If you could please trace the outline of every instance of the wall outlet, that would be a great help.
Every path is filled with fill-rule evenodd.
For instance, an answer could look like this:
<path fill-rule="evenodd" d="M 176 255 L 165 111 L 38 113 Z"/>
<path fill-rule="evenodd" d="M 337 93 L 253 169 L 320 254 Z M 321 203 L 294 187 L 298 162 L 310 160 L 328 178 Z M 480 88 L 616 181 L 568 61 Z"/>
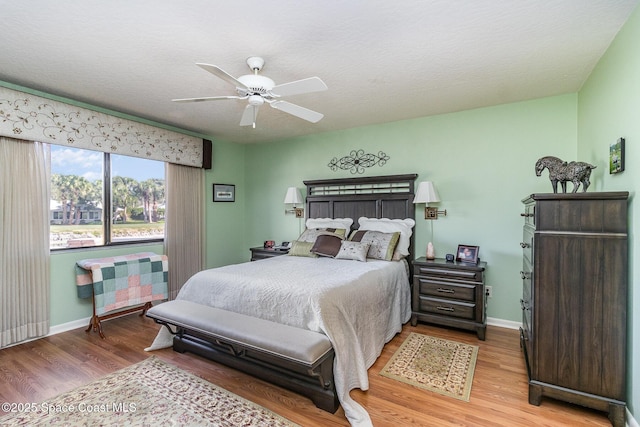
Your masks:
<path fill-rule="evenodd" d="M 492 286 L 485 286 L 485 293 L 488 298 L 491 298 L 492 296 Z"/>

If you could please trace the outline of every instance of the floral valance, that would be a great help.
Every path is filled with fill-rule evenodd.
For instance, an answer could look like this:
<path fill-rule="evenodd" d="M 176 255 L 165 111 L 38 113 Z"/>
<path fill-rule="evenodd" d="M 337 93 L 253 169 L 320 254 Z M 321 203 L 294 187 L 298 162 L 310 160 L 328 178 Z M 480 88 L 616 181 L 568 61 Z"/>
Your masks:
<path fill-rule="evenodd" d="M 7 88 L 0 87 L 0 135 L 15 138 L 49 143 L 156 160 L 197 167 L 203 167 L 203 140 L 183 134 L 56 101 Z"/>

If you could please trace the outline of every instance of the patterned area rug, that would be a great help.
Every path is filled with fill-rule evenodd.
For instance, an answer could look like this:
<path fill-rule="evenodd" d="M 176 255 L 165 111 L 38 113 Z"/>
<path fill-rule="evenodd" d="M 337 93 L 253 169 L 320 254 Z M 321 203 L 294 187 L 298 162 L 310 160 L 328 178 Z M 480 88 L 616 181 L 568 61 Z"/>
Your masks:
<path fill-rule="evenodd" d="M 457 342 L 415 333 L 411 333 L 381 371 L 380 375 L 413 385 L 434 392 L 465 401 L 469 400 L 478 351 L 478 347 Z"/>
<path fill-rule="evenodd" d="M 144 361 L 111 374 L 91 383 L 41 403 L 17 405 L 15 412 L 0 418 L 0 425 L 6 426 L 161 426 L 254 426 L 299 426 L 264 408 L 227 391 L 194 375 L 167 364 L 153 356 Z"/>

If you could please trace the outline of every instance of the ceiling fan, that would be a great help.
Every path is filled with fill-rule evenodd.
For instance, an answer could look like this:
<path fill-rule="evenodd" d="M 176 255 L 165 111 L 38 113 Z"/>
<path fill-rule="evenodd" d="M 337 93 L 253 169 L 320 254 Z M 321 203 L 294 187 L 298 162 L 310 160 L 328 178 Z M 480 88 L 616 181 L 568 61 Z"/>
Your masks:
<path fill-rule="evenodd" d="M 248 102 L 240 121 L 240 126 L 247 126 L 252 125 L 255 129 L 258 110 L 266 101 L 272 108 L 282 111 L 313 123 L 317 122 L 322 119 L 324 115 L 281 99 L 282 97 L 327 90 L 326 84 L 318 77 L 312 77 L 287 83 L 276 85 L 274 81 L 267 77 L 257 74 L 264 66 L 264 59 L 260 57 L 249 57 L 246 62 L 253 73 L 235 78 L 217 66 L 203 63 L 196 63 L 196 65 L 235 86 L 237 95 L 174 99 L 173 102 L 196 102 L 235 99 L 247 100 Z"/>

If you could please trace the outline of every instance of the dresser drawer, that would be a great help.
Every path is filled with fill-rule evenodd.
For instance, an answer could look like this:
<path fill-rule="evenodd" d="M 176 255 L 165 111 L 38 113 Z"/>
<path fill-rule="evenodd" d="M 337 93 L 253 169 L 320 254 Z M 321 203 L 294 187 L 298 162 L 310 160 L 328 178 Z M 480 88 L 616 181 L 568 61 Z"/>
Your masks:
<path fill-rule="evenodd" d="M 419 301 L 419 310 L 426 313 L 436 314 L 450 317 L 454 317 L 472 320 L 474 319 L 475 309 L 476 305 L 473 303 L 469 303 L 458 301 L 420 296 Z"/>
<path fill-rule="evenodd" d="M 467 270 L 460 268 L 455 269 L 449 268 L 439 268 L 436 266 L 417 265 L 414 274 L 424 276 L 433 276 L 453 279 L 454 280 L 458 280 L 478 282 L 482 282 L 482 270 L 476 269 L 471 269 Z"/>
<path fill-rule="evenodd" d="M 476 285 L 472 284 L 468 284 L 454 283 L 442 280 L 435 280 L 416 276 L 414 286 L 417 286 L 420 295 L 431 296 L 431 297 L 461 300 L 472 302 L 475 302 Z"/>
<path fill-rule="evenodd" d="M 524 212 L 520 214 L 524 218 L 525 222 L 525 225 L 528 225 L 535 226 L 535 210 L 536 208 L 535 204 L 528 204 L 524 206 Z"/>
<path fill-rule="evenodd" d="M 534 239 L 534 228 L 524 226 L 523 231 L 523 238 L 520 245 L 523 250 L 523 257 L 531 263 L 533 251 Z"/>

